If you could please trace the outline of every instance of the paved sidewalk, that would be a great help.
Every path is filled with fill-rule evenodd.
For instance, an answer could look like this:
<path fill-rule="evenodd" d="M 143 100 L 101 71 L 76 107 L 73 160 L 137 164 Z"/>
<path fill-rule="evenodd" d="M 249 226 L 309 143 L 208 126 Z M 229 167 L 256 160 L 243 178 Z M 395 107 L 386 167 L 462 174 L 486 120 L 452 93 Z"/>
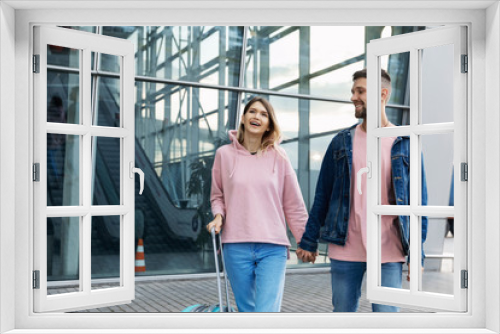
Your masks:
<path fill-rule="evenodd" d="M 218 303 L 217 285 L 215 275 L 214 277 L 173 279 L 171 278 L 136 282 L 136 299 L 129 304 L 87 310 L 79 312 L 180 312 L 189 305 L 198 304 L 214 304 Z M 313 273 L 287 273 L 282 308 L 282 312 L 332 312 L 330 273 L 324 270 Z M 358 312 L 371 312 L 371 305 L 366 298 L 366 290 L 363 285 L 362 295 Z M 401 308 L 401 312 L 433 312 L 437 310 L 418 308 L 419 309 Z M 234 299 L 231 292 L 231 303 L 235 307 Z"/>

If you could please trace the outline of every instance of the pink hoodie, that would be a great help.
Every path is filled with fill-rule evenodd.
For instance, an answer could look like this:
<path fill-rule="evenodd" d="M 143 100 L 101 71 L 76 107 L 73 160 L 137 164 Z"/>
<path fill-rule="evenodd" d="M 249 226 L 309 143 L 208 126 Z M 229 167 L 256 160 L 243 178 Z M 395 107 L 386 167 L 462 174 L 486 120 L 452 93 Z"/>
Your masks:
<path fill-rule="evenodd" d="M 295 172 L 283 149 L 277 146 L 282 155 L 272 148 L 261 154 L 252 155 L 239 143 L 236 137 L 237 131 L 233 130 L 228 133 L 233 144 L 224 145 L 217 150 L 212 172 L 211 205 L 213 215 L 220 214 L 224 217 L 222 239 L 223 243 L 257 242 L 268 243 L 290 246 L 286 231 L 285 219 L 296 240 L 300 242 L 308 218 L 308 214 L 304 203 Z"/>

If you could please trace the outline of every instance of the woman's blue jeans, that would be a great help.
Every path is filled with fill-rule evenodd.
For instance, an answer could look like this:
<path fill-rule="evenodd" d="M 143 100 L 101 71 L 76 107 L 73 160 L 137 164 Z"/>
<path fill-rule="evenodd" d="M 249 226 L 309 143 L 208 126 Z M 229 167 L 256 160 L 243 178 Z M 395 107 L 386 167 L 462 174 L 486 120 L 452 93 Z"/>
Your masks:
<path fill-rule="evenodd" d="M 224 243 L 224 250 L 225 266 L 239 312 L 278 312 L 280 311 L 284 288 L 286 264 L 288 251 L 286 246 L 266 243 Z"/>
<path fill-rule="evenodd" d="M 340 261 L 331 259 L 332 303 L 334 307 L 334 312 L 356 312 L 359 305 L 359 299 L 361 295 L 361 290 L 363 277 L 366 270 L 366 262 L 360 262 Z M 391 263 L 383 263 L 381 267 L 382 271 L 382 286 L 387 287 L 402 288 L 402 263 L 393 262 Z M 372 304 L 372 308 L 373 312 L 399 312 L 399 307 L 377 304 Z"/>

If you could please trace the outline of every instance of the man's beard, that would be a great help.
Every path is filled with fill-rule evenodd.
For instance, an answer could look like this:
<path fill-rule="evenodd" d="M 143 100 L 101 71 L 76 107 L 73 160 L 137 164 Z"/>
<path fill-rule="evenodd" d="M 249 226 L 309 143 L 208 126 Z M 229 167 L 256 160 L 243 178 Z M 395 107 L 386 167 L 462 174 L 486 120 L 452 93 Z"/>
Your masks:
<path fill-rule="evenodd" d="M 361 110 L 355 110 L 355 117 L 358 119 L 365 119 L 366 117 L 367 111 L 365 106 L 363 106 Z"/>

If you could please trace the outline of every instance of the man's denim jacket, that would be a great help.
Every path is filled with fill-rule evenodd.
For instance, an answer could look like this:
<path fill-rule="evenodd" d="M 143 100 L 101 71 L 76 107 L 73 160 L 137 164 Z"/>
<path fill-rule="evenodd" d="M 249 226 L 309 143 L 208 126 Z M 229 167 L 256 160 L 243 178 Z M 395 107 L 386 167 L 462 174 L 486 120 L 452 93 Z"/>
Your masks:
<path fill-rule="evenodd" d="M 325 242 L 341 245 L 345 245 L 348 230 L 350 207 L 351 176 L 357 175 L 351 171 L 352 165 L 352 138 L 356 124 L 349 129 L 343 130 L 333 138 L 327 150 L 321 166 L 313 206 L 309 214 L 307 226 L 300 243 L 300 248 L 313 252 L 317 250 L 319 239 Z M 398 205 L 409 205 L 410 184 L 409 180 L 410 168 L 410 141 L 408 137 L 397 137 L 391 149 L 391 160 L 393 188 L 395 192 L 394 197 Z M 410 227 L 409 216 L 399 216 L 399 224 L 401 240 L 405 255 L 409 255 L 409 243 Z M 422 156 L 422 205 L 427 205 L 427 189 Z M 426 240 L 428 217 L 422 217 L 422 243 Z M 425 257 L 422 244 L 422 265 Z"/>

